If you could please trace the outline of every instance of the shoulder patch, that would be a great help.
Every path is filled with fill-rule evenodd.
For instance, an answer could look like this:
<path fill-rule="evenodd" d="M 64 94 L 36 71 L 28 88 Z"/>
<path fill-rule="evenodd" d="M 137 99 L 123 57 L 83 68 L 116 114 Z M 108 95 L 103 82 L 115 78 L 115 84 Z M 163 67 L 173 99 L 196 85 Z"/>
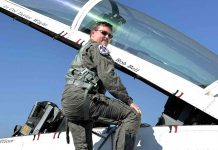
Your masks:
<path fill-rule="evenodd" d="M 102 45 L 99 45 L 98 47 L 100 54 L 105 55 L 103 56 L 108 56 L 109 54 L 109 50 L 107 49 L 108 48 Z"/>

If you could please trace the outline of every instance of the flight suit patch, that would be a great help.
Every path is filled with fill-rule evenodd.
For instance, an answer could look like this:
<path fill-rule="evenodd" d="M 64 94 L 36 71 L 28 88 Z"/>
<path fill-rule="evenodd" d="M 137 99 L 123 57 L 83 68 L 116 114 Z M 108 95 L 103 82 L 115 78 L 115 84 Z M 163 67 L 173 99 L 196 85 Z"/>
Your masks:
<path fill-rule="evenodd" d="M 108 48 L 102 45 L 99 45 L 98 47 L 100 54 L 105 55 L 103 56 L 108 56 L 109 54 L 109 50 L 107 49 Z"/>

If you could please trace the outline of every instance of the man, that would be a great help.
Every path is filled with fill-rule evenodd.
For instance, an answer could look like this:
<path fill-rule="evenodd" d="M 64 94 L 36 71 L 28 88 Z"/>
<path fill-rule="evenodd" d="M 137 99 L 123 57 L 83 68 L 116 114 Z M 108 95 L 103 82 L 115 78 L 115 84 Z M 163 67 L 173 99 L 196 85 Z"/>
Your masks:
<path fill-rule="evenodd" d="M 73 137 L 74 143 L 76 150 L 93 150 L 92 137 L 92 129 L 93 121 L 97 120 L 100 118 L 104 118 L 120 122 L 118 129 L 116 131 L 114 141 L 114 150 L 133 150 L 136 133 L 140 125 L 141 117 L 141 111 L 128 94 L 120 79 L 114 71 L 114 63 L 106 47 L 111 40 L 112 36 L 112 25 L 106 22 L 98 22 L 92 27 L 90 35 L 90 39 L 80 50 L 72 64 L 66 76 L 67 82 L 63 95 L 62 100 L 63 113 L 67 117 L 69 121 L 68 125 Z M 117 99 L 108 98 L 104 95 L 106 90 Z"/>

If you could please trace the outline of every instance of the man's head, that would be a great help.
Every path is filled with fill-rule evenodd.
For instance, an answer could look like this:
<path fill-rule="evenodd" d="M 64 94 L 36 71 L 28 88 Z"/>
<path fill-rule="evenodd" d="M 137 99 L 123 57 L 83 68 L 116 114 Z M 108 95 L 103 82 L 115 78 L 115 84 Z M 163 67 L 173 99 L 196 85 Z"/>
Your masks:
<path fill-rule="evenodd" d="M 102 44 L 102 45 L 107 46 L 110 42 L 113 36 L 112 35 L 112 25 L 106 22 L 99 22 L 97 23 L 92 27 L 90 35 L 90 38 L 95 41 Z"/>

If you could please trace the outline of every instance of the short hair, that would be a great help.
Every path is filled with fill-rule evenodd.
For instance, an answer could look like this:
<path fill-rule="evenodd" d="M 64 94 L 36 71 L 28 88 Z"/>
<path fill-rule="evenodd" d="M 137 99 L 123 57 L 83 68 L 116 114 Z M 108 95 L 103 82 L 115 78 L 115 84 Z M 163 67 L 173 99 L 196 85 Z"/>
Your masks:
<path fill-rule="evenodd" d="M 110 28 L 112 32 L 113 28 L 113 27 L 110 23 L 103 21 L 99 21 L 101 22 L 98 22 L 92 26 L 91 31 L 92 34 L 92 31 L 97 30 L 98 27 L 101 26 L 105 26 Z"/>

